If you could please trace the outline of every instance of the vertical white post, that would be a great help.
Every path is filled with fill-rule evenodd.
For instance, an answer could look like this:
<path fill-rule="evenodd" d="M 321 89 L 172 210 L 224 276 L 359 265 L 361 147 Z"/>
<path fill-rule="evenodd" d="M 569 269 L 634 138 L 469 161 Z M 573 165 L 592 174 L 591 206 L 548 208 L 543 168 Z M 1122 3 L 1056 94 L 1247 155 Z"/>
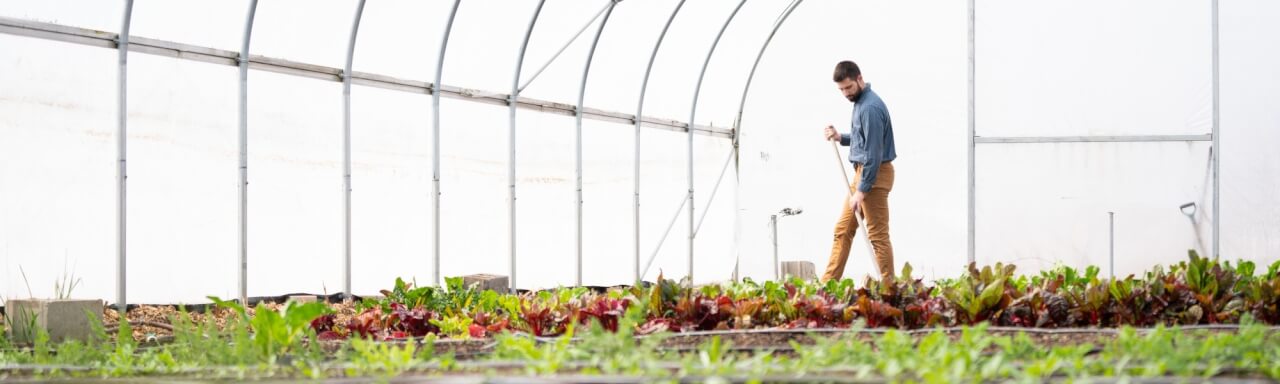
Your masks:
<path fill-rule="evenodd" d="M 352 201 L 351 196 L 352 191 L 351 152 L 351 80 L 353 69 L 353 60 L 357 35 L 364 6 L 366 0 L 360 0 L 357 5 L 351 29 L 348 45 L 344 70 L 342 74 L 343 84 L 343 223 L 343 293 L 345 298 L 352 298 L 352 262 L 351 245 L 352 241 L 351 228 Z"/>
<path fill-rule="evenodd" d="M 118 58 L 117 138 L 117 160 L 116 164 L 117 194 L 117 204 L 116 208 L 117 226 L 116 252 L 117 256 L 117 297 L 116 304 L 123 320 L 127 311 L 127 298 L 126 294 L 127 276 L 126 248 L 127 218 L 126 194 L 127 164 L 127 60 L 133 0 L 126 0 L 122 23 L 117 42 Z"/>
<path fill-rule="evenodd" d="M 247 283 L 247 208 L 248 200 L 247 187 L 248 183 L 247 114 L 247 106 L 248 100 L 247 83 L 249 64 L 249 49 L 253 24 L 256 11 L 257 0 L 251 0 L 245 23 L 240 54 L 238 58 L 239 70 L 239 130 L 238 141 L 239 175 L 238 188 L 239 266 L 238 291 L 242 305 L 248 306 Z"/>
<path fill-rule="evenodd" d="M 1109 218 L 1109 261 L 1110 277 L 1113 282 L 1115 279 L 1114 259 L 1115 253 L 1115 239 L 1114 216 L 1114 212 L 1108 212 Z"/>
<path fill-rule="evenodd" d="M 976 259 L 976 159 L 975 154 L 976 118 L 976 98 L 975 87 L 976 59 L 975 52 L 976 38 L 975 0 L 968 0 L 968 67 L 967 72 L 968 90 L 967 121 L 968 125 L 967 144 L 968 153 L 967 164 L 968 197 L 967 206 L 968 231 L 967 236 L 967 251 L 968 263 L 974 263 Z"/>
<path fill-rule="evenodd" d="M 640 238 L 640 190 L 641 154 L 641 129 L 645 96 L 650 75 L 659 49 L 674 19 L 686 1 L 680 0 L 670 15 L 657 40 L 651 53 L 641 85 L 634 125 L 635 145 L 634 149 L 633 200 L 633 232 L 635 284 L 638 286 L 643 276 L 640 267 L 640 251 L 641 247 Z"/>
<path fill-rule="evenodd" d="M 694 132 L 696 112 L 701 86 L 711 59 L 719 42 L 727 28 L 747 0 L 741 0 L 725 21 L 708 51 L 701 70 L 695 87 L 687 130 L 687 151 L 688 161 L 687 165 L 688 187 L 688 211 L 689 217 L 688 240 L 688 273 L 689 285 L 694 283 L 694 245 L 696 234 L 696 230 L 694 202 L 694 159 L 693 152 Z"/>
<path fill-rule="evenodd" d="M 509 140 L 508 156 L 509 220 L 509 292 L 516 293 L 517 264 L 516 209 L 516 116 L 518 96 L 520 92 L 519 83 L 527 46 L 538 18 L 546 0 L 539 0 L 524 35 L 517 57 L 512 83 L 512 89 L 509 104 L 509 130 L 508 134 Z"/>
<path fill-rule="evenodd" d="M 583 285 L 583 181 L 582 123 L 586 86 L 595 51 L 604 28 L 609 20 L 611 14 L 619 0 L 612 0 L 599 25 L 589 51 L 583 71 L 579 92 L 577 106 L 575 110 L 575 169 L 576 197 L 575 201 L 576 221 L 576 264 L 575 283 L 577 287 Z"/>
<path fill-rule="evenodd" d="M 778 246 L 778 232 L 777 228 L 778 218 L 776 214 L 770 216 L 770 227 L 772 234 L 773 265 L 775 274 L 774 281 L 781 281 L 780 264 Z"/>
<path fill-rule="evenodd" d="M 740 277 L 741 235 L 740 179 L 741 175 L 739 156 L 739 149 L 742 130 L 742 118 L 746 101 L 754 75 L 765 52 L 778 30 L 782 26 L 802 0 L 793 0 L 791 4 L 785 9 L 774 24 L 772 30 L 759 50 L 745 83 L 733 128 L 733 144 L 735 172 L 735 181 L 734 244 L 734 251 L 735 261 L 733 275 L 733 280 L 738 281 Z"/>
<path fill-rule="evenodd" d="M 461 0 L 455 0 L 451 8 L 445 27 L 437 59 L 437 68 L 432 86 L 433 128 L 432 132 L 433 140 L 432 162 L 433 170 L 432 187 L 433 221 L 433 233 L 432 237 L 433 249 L 433 281 L 438 286 L 442 285 L 440 266 L 441 251 L 440 244 L 441 239 L 440 232 L 440 201 L 441 195 L 440 172 L 440 94 L 442 86 L 441 81 L 446 50 L 452 26 Z"/>
<path fill-rule="evenodd" d="M 1221 220 L 1219 203 L 1220 199 L 1220 157 L 1223 151 L 1220 142 L 1220 97 L 1219 28 L 1219 0 L 1212 0 L 1212 116 L 1212 126 L 1213 182 L 1213 247 L 1212 254 L 1214 258 L 1220 257 L 1220 228 Z"/>

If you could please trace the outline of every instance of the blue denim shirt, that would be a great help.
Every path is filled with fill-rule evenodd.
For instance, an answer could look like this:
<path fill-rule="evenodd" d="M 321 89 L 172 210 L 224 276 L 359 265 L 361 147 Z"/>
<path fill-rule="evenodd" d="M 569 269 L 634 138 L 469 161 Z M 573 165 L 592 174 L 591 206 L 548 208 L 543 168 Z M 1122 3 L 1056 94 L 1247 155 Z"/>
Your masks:
<path fill-rule="evenodd" d="M 841 145 L 850 147 L 849 159 L 851 163 L 864 165 L 861 178 L 857 183 L 857 189 L 865 193 L 870 191 L 876 179 L 881 163 L 896 160 L 896 152 L 890 116 L 883 101 L 871 88 L 871 84 L 867 83 L 854 105 L 851 133 L 841 134 Z"/>

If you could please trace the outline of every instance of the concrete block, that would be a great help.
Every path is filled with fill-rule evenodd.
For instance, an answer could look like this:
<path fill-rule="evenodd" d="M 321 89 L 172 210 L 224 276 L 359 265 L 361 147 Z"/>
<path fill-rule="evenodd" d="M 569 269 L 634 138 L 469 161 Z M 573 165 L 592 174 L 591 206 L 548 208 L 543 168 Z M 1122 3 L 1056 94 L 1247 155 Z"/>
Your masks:
<path fill-rule="evenodd" d="M 10 326 L 10 340 L 17 343 L 28 343 L 33 342 L 38 329 L 49 333 L 51 342 L 60 342 L 66 340 L 88 340 L 93 334 L 91 318 L 99 324 L 102 322 L 103 306 L 102 300 L 80 300 L 76 299 L 60 300 L 28 299 L 24 300 L 9 300 L 6 305 L 6 320 Z"/>
<path fill-rule="evenodd" d="M 483 274 L 470 275 L 463 276 L 464 287 L 471 287 L 475 284 L 474 289 L 482 291 L 485 290 L 491 290 L 499 292 L 507 292 L 509 288 L 509 278 L 506 276 Z"/>
<path fill-rule="evenodd" d="M 817 278 L 815 266 L 812 262 L 806 261 L 783 261 L 781 265 L 781 272 L 784 278 L 788 276 L 794 276 L 806 280 L 812 280 Z"/>

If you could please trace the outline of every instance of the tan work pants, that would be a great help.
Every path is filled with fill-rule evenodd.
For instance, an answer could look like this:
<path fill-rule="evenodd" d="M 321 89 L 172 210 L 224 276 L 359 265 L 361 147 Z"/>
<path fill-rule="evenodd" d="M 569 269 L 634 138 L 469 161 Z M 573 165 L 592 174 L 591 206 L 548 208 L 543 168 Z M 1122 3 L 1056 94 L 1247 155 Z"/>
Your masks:
<path fill-rule="evenodd" d="M 893 252 L 889 232 L 889 215 L 888 196 L 894 183 L 894 168 L 890 162 L 885 162 L 880 165 L 878 174 L 870 192 L 865 193 L 861 209 L 867 227 L 867 231 L 876 255 L 875 260 L 879 267 L 882 281 L 889 281 L 894 275 Z M 835 225 L 833 245 L 828 265 L 821 281 L 842 278 L 849 254 L 853 236 L 856 232 L 857 222 L 853 217 L 853 212 L 846 198 L 841 216 Z M 853 192 L 861 178 L 862 166 L 855 165 L 854 185 L 849 186 Z"/>

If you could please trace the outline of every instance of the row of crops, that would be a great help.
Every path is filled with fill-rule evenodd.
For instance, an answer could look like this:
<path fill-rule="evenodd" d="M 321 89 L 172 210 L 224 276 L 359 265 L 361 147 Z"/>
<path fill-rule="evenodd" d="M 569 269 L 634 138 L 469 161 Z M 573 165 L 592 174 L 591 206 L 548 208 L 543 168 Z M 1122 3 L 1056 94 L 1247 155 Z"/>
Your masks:
<path fill-rule="evenodd" d="M 927 283 L 912 276 L 909 265 L 895 281 L 745 281 L 696 287 L 669 280 L 597 291 L 580 287 L 514 294 L 472 290 L 452 277 L 444 287 L 418 287 L 400 279 L 380 297 L 341 303 L 261 304 L 254 308 L 214 298 L 216 305 L 204 313 L 175 312 L 165 321 L 172 332 L 162 338 L 137 338 L 128 321 L 105 325 L 92 339 L 51 343 L 46 334 L 20 346 L 0 338 L 0 378 L 98 377 L 155 375 L 222 379 L 355 377 L 385 379 L 399 375 L 458 376 L 552 375 L 556 377 L 621 377 L 639 381 L 711 379 L 784 381 L 818 377 L 834 380 L 952 382 L 963 380 L 1128 377 L 1221 377 L 1280 380 L 1280 282 L 1280 260 L 1262 268 L 1249 261 L 1227 262 L 1192 255 L 1184 262 L 1113 280 L 1098 276 L 1098 269 L 1061 267 L 1031 275 L 1018 275 L 1012 265 L 970 266 L 960 277 Z"/>

